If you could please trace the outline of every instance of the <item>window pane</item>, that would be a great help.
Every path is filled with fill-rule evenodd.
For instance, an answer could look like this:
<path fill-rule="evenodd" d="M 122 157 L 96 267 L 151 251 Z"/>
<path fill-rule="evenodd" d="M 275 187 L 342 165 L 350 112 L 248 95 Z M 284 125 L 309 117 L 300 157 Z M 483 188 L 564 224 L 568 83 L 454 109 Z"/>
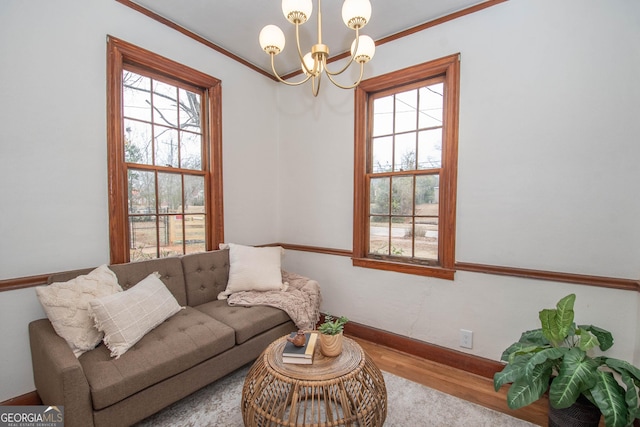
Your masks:
<path fill-rule="evenodd" d="M 181 175 L 168 173 L 158 173 L 158 196 L 159 198 L 158 203 L 161 213 L 182 213 L 182 182 Z"/>
<path fill-rule="evenodd" d="M 420 99 L 420 104 L 419 127 L 422 129 L 429 127 L 442 126 L 443 114 L 443 83 L 432 85 L 420 89 L 419 93 Z"/>
<path fill-rule="evenodd" d="M 186 253 L 201 252 L 205 250 L 205 232 L 206 218 L 204 214 L 200 214 L 198 215 L 185 215 L 185 236 Z"/>
<path fill-rule="evenodd" d="M 394 96 L 387 96 L 389 97 L 379 98 L 374 100 L 374 104 L 373 111 L 374 109 L 373 128 L 373 136 L 388 135 L 393 134 L 393 116 Z"/>
<path fill-rule="evenodd" d="M 154 80 L 153 85 L 153 120 L 155 124 L 161 124 L 173 127 L 178 127 L 177 93 L 177 87 L 163 83 Z"/>
<path fill-rule="evenodd" d="M 192 253 L 205 252 L 206 250 L 206 245 L 204 241 L 200 242 L 190 242 L 188 241 L 185 247 L 185 253 L 188 254 Z M 204 232 L 204 227 L 203 229 L 203 234 Z"/>
<path fill-rule="evenodd" d="M 392 217 L 391 244 L 390 251 L 390 255 L 396 256 L 412 257 L 412 240 L 411 235 L 412 231 L 411 220 L 410 218 L 406 218 Z"/>
<path fill-rule="evenodd" d="M 179 167 L 178 156 L 178 143 L 177 130 L 160 126 L 154 126 L 155 136 L 155 164 L 159 166 L 175 167 Z"/>
<path fill-rule="evenodd" d="M 412 215 L 413 209 L 413 177 L 409 176 L 403 177 L 392 177 L 392 202 L 391 210 L 392 214 L 401 215 Z"/>
<path fill-rule="evenodd" d="M 416 170 L 416 132 L 412 132 L 406 134 L 396 135 L 395 140 L 395 162 L 394 171 L 401 171 Z"/>
<path fill-rule="evenodd" d="M 157 258 L 157 244 L 156 221 L 154 216 L 152 221 L 138 221 L 133 217 L 129 217 L 130 235 L 130 257 L 131 261 L 139 261 L 149 259 Z"/>
<path fill-rule="evenodd" d="M 419 132 L 418 149 L 418 169 L 423 169 L 440 168 L 441 166 L 442 152 L 442 128 L 435 129 Z"/>
<path fill-rule="evenodd" d="M 390 217 L 386 216 L 370 216 L 370 228 L 369 233 L 370 237 L 369 246 L 369 253 L 381 255 L 389 255 L 389 239 Z"/>
<path fill-rule="evenodd" d="M 396 133 L 413 130 L 417 128 L 418 121 L 417 120 L 417 90 L 412 90 L 395 95 L 395 131 Z"/>
<path fill-rule="evenodd" d="M 143 120 L 148 122 L 151 121 L 151 110 L 150 79 L 129 71 L 123 71 L 123 113 L 124 117 Z"/>
<path fill-rule="evenodd" d="M 202 146 L 201 135 L 188 132 L 180 131 L 180 146 L 181 168 L 198 170 L 202 170 Z"/>
<path fill-rule="evenodd" d="M 184 175 L 184 190 L 185 206 L 184 213 L 205 213 L 204 199 L 205 191 L 204 177 L 200 176 Z"/>
<path fill-rule="evenodd" d="M 137 121 L 125 119 L 124 121 L 125 139 L 125 161 L 130 163 L 145 164 L 152 165 L 152 148 L 151 125 L 149 124 Z"/>
<path fill-rule="evenodd" d="M 185 253 L 201 252 L 205 250 L 206 218 L 204 207 L 204 177 L 200 176 L 184 175 L 184 197 L 185 207 L 184 211 L 190 215 L 184 215 L 185 221 L 184 225 L 185 239 Z"/>
<path fill-rule="evenodd" d="M 184 216 L 181 212 L 177 214 L 163 215 L 161 218 L 166 226 L 161 229 L 160 250 L 160 258 L 171 256 L 180 255 L 183 253 L 183 243 L 184 239 L 183 226 Z"/>
<path fill-rule="evenodd" d="M 439 214 L 438 208 L 439 204 L 439 175 L 422 175 L 416 177 L 415 200 L 416 200 L 415 215 L 428 216 L 438 216 Z"/>
<path fill-rule="evenodd" d="M 415 231 L 415 257 L 418 258 L 438 261 L 438 218 L 416 218 Z"/>
<path fill-rule="evenodd" d="M 153 172 L 134 169 L 128 169 L 128 191 L 129 207 L 128 211 L 130 215 L 139 215 L 144 216 L 156 213 L 155 208 L 156 204 L 155 195 L 155 175 Z M 142 221 L 142 219 L 134 219 L 134 221 Z M 151 219 L 143 219 L 146 221 Z"/>
<path fill-rule="evenodd" d="M 180 128 L 192 131 L 199 132 L 201 131 L 201 121 L 200 117 L 201 111 L 201 106 L 200 95 L 183 89 L 179 89 L 180 109 L 179 107 Z"/>
<path fill-rule="evenodd" d="M 164 215 L 159 217 L 159 235 L 160 239 L 159 244 L 159 248 L 160 258 L 176 256 L 183 254 L 182 237 L 183 234 L 181 224 L 182 224 L 182 220 L 179 215 Z M 172 223 L 172 219 L 176 221 Z"/>
<path fill-rule="evenodd" d="M 167 225 L 166 239 L 161 239 L 161 246 L 160 251 L 162 257 L 179 255 L 183 253 L 183 243 L 187 253 L 201 252 L 205 250 L 205 236 L 206 216 L 203 214 L 194 215 L 175 214 L 171 215 L 163 216 Z"/>
<path fill-rule="evenodd" d="M 372 160 L 373 164 L 371 169 L 373 173 L 388 172 L 392 170 L 393 154 L 393 138 L 389 136 L 387 137 L 379 137 L 373 139 L 373 153 Z"/>
<path fill-rule="evenodd" d="M 434 260 L 438 261 L 438 244 L 439 200 L 439 175 L 423 175 L 416 177 L 416 196 L 414 239 L 415 237 L 415 257 L 425 259 Z"/>
<path fill-rule="evenodd" d="M 384 178 L 375 178 L 371 179 L 370 188 L 370 213 L 373 214 L 389 215 L 390 189 L 390 180 L 389 176 Z"/>

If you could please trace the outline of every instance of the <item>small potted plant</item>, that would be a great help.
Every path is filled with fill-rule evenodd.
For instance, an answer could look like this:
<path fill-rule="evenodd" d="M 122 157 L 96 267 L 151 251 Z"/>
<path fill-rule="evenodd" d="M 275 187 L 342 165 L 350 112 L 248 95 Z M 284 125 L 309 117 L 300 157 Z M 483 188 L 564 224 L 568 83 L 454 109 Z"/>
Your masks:
<path fill-rule="evenodd" d="M 342 342 L 344 326 L 349 320 L 344 316 L 337 318 L 328 314 L 324 317 L 324 322 L 317 328 L 320 333 L 320 345 L 322 354 L 329 357 L 334 357 L 339 355 L 342 351 Z"/>
<path fill-rule="evenodd" d="M 593 356 L 588 353 L 597 346 L 603 352 L 612 347 L 613 339 L 611 332 L 592 325 L 575 325 L 574 320 L 574 310 L 575 294 L 570 294 L 559 301 L 554 309 L 544 309 L 538 313 L 542 328 L 524 332 L 519 341 L 507 348 L 502 355 L 502 360 L 508 362 L 504 369 L 494 375 L 494 385 L 496 392 L 505 384 L 511 383 L 507 395 L 507 405 L 514 410 L 533 403 L 548 391 L 549 401 L 549 426 L 563 426 L 574 425 L 575 420 L 590 418 L 582 415 L 582 408 L 590 408 L 594 411 L 593 424 L 579 424 L 597 426 L 602 413 L 607 427 L 621 427 L 631 425 L 640 415 L 639 403 L 640 379 L 640 370 L 626 361 L 602 356 Z M 562 420 L 566 416 L 571 418 Z"/>

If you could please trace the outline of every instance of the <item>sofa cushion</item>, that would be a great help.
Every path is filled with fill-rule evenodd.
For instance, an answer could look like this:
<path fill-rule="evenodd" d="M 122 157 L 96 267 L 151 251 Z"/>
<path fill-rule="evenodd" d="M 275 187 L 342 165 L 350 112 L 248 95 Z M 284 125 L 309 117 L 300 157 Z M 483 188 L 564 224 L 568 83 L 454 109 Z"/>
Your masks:
<path fill-rule="evenodd" d="M 79 359 L 90 386 L 94 409 L 100 410 L 132 395 L 137 392 L 190 368 L 234 346 L 234 331 L 226 325 L 190 307 L 186 307 L 147 334 L 122 356 L 117 359 L 110 357 L 110 352 L 103 344 L 95 349 L 84 354 Z"/>
<path fill-rule="evenodd" d="M 229 276 L 226 290 L 218 295 L 218 299 L 224 299 L 233 293 L 243 291 L 258 291 L 285 290 L 286 286 L 282 283 L 281 260 L 283 251 L 282 247 L 252 247 L 230 243 L 228 244 L 220 244 L 221 248 L 228 247 L 229 251 L 229 263 L 230 265 Z"/>
<path fill-rule="evenodd" d="M 104 333 L 104 343 L 111 351 L 111 356 L 118 358 L 150 331 L 176 313 L 181 309 L 174 297 L 159 278 L 159 272 L 151 274 L 131 288 L 119 293 L 95 299 L 89 302 L 89 313 L 95 321 L 96 328 Z"/>
<path fill-rule="evenodd" d="M 235 338 L 236 344 L 241 344 L 255 336 L 284 323 L 291 320 L 289 316 L 283 311 L 274 307 L 264 306 L 229 306 L 225 300 L 218 300 L 200 305 L 194 308 L 229 326 L 235 330 Z"/>
<path fill-rule="evenodd" d="M 94 348 L 99 344 L 104 334 L 95 328 L 93 320 L 88 313 L 89 303 L 93 299 L 118 293 L 122 291 L 115 274 L 105 264 L 84 275 L 80 275 L 62 282 L 55 282 L 47 286 L 36 287 L 35 291 L 42 306 L 58 335 L 65 339 L 77 357 L 85 352 Z"/>
<path fill-rule="evenodd" d="M 116 264 L 108 266 L 117 275 L 120 286 L 125 290 L 135 285 L 152 273 L 159 272 L 161 277 L 160 278 L 177 300 L 178 304 L 182 306 L 187 305 L 185 284 L 181 260 L 177 257 L 171 257 L 169 258 L 155 259 L 147 261 L 134 262 L 125 264 Z"/>
<path fill-rule="evenodd" d="M 219 250 L 207 252 L 183 255 L 182 262 L 186 284 L 187 299 L 189 306 L 196 306 L 207 302 L 216 300 L 219 293 L 224 291 L 227 285 L 229 270 L 229 250 Z"/>

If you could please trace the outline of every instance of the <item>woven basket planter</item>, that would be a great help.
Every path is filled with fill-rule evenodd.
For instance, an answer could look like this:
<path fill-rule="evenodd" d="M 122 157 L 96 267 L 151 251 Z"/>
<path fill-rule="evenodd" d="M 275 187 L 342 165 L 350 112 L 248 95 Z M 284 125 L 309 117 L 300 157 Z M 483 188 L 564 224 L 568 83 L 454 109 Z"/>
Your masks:
<path fill-rule="evenodd" d="M 554 408 L 549 403 L 548 427 L 598 427 L 601 416 L 599 408 L 593 404 L 587 399 L 582 394 L 573 405 L 567 408 L 561 409 Z"/>

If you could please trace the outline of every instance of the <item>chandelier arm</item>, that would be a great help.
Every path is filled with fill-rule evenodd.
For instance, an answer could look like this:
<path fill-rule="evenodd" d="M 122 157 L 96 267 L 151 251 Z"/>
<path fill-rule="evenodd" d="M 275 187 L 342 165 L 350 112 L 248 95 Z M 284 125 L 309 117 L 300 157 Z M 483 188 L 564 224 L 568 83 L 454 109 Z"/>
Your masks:
<path fill-rule="evenodd" d="M 343 73 L 353 62 L 355 58 L 355 56 L 358 50 L 359 38 L 359 27 L 355 28 L 356 33 L 355 44 L 353 52 L 350 56 L 350 58 L 346 65 L 339 71 L 335 72 L 331 72 L 327 67 L 325 63 L 325 70 L 328 75 L 335 76 Z"/>
<path fill-rule="evenodd" d="M 272 70 L 276 78 L 281 82 L 287 85 L 292 86 L 297 86 L 303 84 L 307 82 L 311 76 L 312 75 L 306 75 L 308 76 L 304 79 L 298 82 L 289 82 L 285 80 L 282 79 L 277 72 L 275 68 L 274 61 L 274 56 L 276 56 L 272 53 L 270 54 L 271 60 L 271 64 Z"/>
<path fill-rule="evenodd" d="M 317 97 L 319 92 L 320 86 L 322 79 L 322 73 L 320 73 L 312 79 L 312 92 L 314 97 Z M 316 84 L 317 81 L 317 86 Z"/>
<path fill-rule="evenodd" d="M 310 76 L 314 72 L 308 69 L 303 57 L 300 46 L 299 31 L 299 24 L 296 20 L 295 26 L 296 32 L 296 39 L 297 49 L 300 61 L 302 65 L 302 67 L 306 74 Z M 309 80 L 307 78 L 305 81 Z"/>
<path fill-rule="evenodd" d="M 325 70 L 328 75 L 336 76 L 341 74 L 349 68 L 349 67 L 354 61 L 354 56 L 352 55 L 349 60 L 348 62 L 340 71 L 334 72 L 330 71 L 325 65 Z"/>
<path fill-rule="evenodd" d="M 317 76 L 318 78 L 317 86 L 316 83 L 316 77 L 315 75 L 312 79 L 312 93 L 314 97 L 318 97 L 317 96 L 319 92 L 319 88 L 320 84 L 321 74 Z"/>
<path fill-rule="evenodd" d="M 342 85 L 337 82 L 333 79 L 332 74 L 327 73 L 327 75 L 331 82 L 338 87 L 342 89 L 352 89 L 359 85 L 362 79 L 364 70 L 364 63 L 360 61 L 360 72 L 358 80 L 352 85 L 348 86 Z"/>

